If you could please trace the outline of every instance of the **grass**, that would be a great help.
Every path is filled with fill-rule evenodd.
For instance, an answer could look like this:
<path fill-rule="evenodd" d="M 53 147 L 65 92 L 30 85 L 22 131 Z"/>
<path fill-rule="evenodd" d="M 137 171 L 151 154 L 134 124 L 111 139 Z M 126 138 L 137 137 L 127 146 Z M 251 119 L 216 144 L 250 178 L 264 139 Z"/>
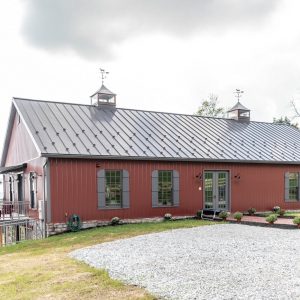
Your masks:
<path fill-rule="evenodd" d="M 80 248 L 96 244 L 139 235 L 144 234 L 180 228 L 187 228 L 214 224 L 213 222 L 200 220 L 181 220 L 181 221 L 153 223 L 135 224 L 97 228 L 73 233 L 67 233 L 42 240 L 36 241 L 26 241 L 16 245 L 0 248 L 0 291 L 1 299 L 109 299 L 155 299 L 143 289 L 133 286 L 125 285 L 118 281 L 111 279 L 106 271 L 93 268 L 83 263 L 78 262 L 69 258 L 67 254 L 71 251 Z"/>

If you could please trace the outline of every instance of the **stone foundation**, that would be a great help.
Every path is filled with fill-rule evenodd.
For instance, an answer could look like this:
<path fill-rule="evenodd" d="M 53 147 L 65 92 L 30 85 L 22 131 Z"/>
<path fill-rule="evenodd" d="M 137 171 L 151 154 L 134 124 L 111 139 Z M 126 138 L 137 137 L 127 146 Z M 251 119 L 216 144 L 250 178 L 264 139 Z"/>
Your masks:
<path fill-rule="evenodd" d="M 46 225 L 46 229 L 47 237 L 62 233 L 69 231 L 66 223 L 50 223 Z M 161 222 L 165 219 L 164 218 L 158 217 L 154 218 L 132 219 L 124 219 L 120 220 L 120 225 L 125 224 L 133 224 L 144 223 L 157 222 Z M 81 229 L 88 229 L 90 228 L 101 227 L 110 225 L 110 221 L 90 220 L 92 221 L 84 221 L 83 220 Z M 193 216 L 175 216 L 171 219 L 176 220 L 188 219 L 192 219 L 195 217 Z"/>

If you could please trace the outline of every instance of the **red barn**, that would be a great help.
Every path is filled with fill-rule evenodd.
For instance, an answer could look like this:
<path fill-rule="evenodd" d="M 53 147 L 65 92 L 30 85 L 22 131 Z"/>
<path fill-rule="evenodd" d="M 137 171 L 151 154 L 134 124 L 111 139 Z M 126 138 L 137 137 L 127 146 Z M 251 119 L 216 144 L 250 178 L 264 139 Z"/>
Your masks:
<path fill-rule="evenodd" d="M 250 121 L 250 111 L 239 102 L 229 111 L 229 118 L 216 118 L 179 114 L 116 108 L 116 95 L 103 86 L 93 95 L 91 105 L 84 105 L 14 98 L 11 110 L 0 170 L 4 177 L 4 203 L 28 205 L 28 217 L 44 219 L 49 234 L 65 229 L 63 225 L 71 214 L 77 214 L 87 224 L 110 219 L 115 216 L 125 219 L 134 219 L 163 216 L 167 212 L 175 216 L 194 215 L 197 210 L 205 208 L 233 211 L 243 211 L 253 207 L 260 211 L 270 210 L 276 205 L 286 209 L 300 209 L 300 131 L 292 126 L 261 122 Z"/>

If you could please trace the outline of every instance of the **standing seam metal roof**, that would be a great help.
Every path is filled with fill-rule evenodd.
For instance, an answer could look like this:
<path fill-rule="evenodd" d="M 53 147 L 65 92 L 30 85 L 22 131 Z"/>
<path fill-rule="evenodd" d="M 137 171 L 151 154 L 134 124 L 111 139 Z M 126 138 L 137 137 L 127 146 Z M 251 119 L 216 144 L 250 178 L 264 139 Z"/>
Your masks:
<path fill-rule="evenodd" d="M 234 120 L 219 118 L 202 117 L 198 116 L 117 108 L 113 109 L 100 108 L 96 106 L 14 98 L 13 103 L 29 129 L 42 156 L 53 156 L 96 157 L 131 159 L 156 159 L 226 161 L 255 162 L 294 163 L 300 163 L 300 131 L 291 126 L 260 122 L 241 122 Z"/>

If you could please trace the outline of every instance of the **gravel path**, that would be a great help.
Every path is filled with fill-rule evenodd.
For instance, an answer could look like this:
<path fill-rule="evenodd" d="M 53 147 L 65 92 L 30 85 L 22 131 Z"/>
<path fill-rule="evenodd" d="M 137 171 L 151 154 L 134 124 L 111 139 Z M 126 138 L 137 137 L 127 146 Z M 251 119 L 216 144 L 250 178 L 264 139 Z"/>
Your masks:
<path fill-rule="evenodd" d="M 144 287 L 151 293 L 159 297 L 169 299 L 300 299 L 300 230 L 288 230 L 232 224 L 205 226 L 188 229 L 180 229 L 159 233 L 145 235 L 102 244 L 74 251 L 69 255 L 94 267 L 106 269 L 111 277 L 127 283 Z"/>

